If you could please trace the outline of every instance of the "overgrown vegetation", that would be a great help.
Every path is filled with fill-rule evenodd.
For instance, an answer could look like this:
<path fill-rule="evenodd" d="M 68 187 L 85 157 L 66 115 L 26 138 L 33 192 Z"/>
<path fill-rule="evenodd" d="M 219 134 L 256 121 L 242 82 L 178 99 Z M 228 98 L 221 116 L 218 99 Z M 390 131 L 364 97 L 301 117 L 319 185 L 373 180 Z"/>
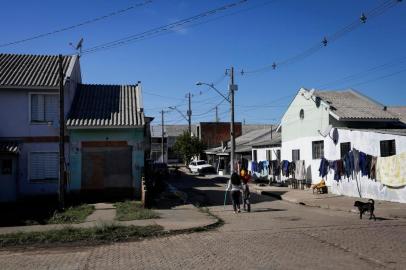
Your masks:
<path fill-rule="evenodd" d="M 91 244 L 99 243 L 123 241 L 126 240 L 136 240 L 153 236 L 158 236 L 164 233 L 162 227 L 157 225 L 145 226 L 130 226 L 108 225 L 104 225 L 91 228 L 78 228 L 66 227 L 62 229 L 39 232 L 24 232 L 0 235 L 0 247 L 26 245 L 48 244 L 55 243 L 62 243 L 83 242 Z"/>
<path fill-rule="evenodd" d="M 192 137 L 188 131 L 185 131 L 184 133 L 178 136 L 175 143 L 173 148 L 176 153 L 182 156 L 184 162 L 188 165 L 192 158 L 201 154 L 206 147 L 204 143 L 196 137 Z"/>
<path fill-rule="evenodd" d="M 159 218 L 159 214 L 154 211 L 150 209 L 147 209 L 143 208 L 141 202 L 137 201 L 127 201 L 123 202 L 119 202 L 114 204 L 116 208 L 116 219 L 120 221 L 137 220 L 146 219 Z"/>
<path fill-rule="evenodd" d="M 60 212 L 55 212 L 53 216 L 49 219 L 48 223 L 51 224 L 67 224 L 80 223 L 84 222 L 89 215 L 92 214 L 95 209 L 94 205 L 83 204 L 82 205 L 70 207 L 65 210 L 66 211 Z"/>

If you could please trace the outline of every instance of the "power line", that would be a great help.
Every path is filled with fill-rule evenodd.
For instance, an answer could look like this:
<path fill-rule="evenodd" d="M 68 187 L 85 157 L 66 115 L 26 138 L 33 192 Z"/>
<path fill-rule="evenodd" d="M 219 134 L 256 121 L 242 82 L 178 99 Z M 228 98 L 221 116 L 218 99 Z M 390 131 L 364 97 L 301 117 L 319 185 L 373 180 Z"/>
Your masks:
<path fill-rule="evenodd" d="M 335 84 L 340 84 L 344 83 L 348 81 L 356 80 L 370 74 L 372 72 L 378 71 L 379 70 L 383 70 L 406 62 L 406 57 L 402 57 L 402 58 L 390 61 L 386 63 L 372 67 L 364 71 L 359 72 L 351 75 L 346 76 L 340 79 L 335 80 L 328 83 L 324 83 L 324 84 L 318 86 L 317 88 L 323 88 L 330 85 Z"/>
<path fill-rule="evenodd" d="M 129 7 L 111 12 L 107 14 L 91 19 L 82 22 L 69 26 L 48 32 L 22 39 L 6 43 L 0 44 L 0 47 L 4 47 L 18 44 L 26 42 L 45 37 L 55 34 L 67 31 L 93 23 L 110 18 L 111 17 L 119 15 L 139 7 L 145 6 L 146 5 L 152 3 L 152 0 L 146 0 L 142 2 L 141 2 Z"/>
<path fill-rule="evenodd" d="M 403 0 L 386 0 L 378 6 L 367 12 L 362 14 L 360 18 L 356 20 L 329 36 L 325 36 L 322 40 L 311 47 L 305 50 L 298 54 L 284 60 L 278 61 L 259 68 L 242 72 L 242 74 L 249 74 L 263 72 L 270 70 L 274 70 L 282 66 L 289 65 L 299 61 L 308 57 L 312 55 L 325 47 L 329 44 L 338 40 L 338 39 L 351 32 L 362 25 L 368 20 L 375 17 L 381 15 L 391 8 L 395 6 Z"/>
<path fill-rule="evenodd" d="M 249 0 L 241 0 L 239 1 L 224 5 L 218 8 L 203 12 L 194 16 L 184 19 L 168 24 L 148 30 L 138 34 L 133 35 L 123 38 L 108 42 L 83 50 L 83 54 L 92 53 L 102 50 L 113 48 L 132 42 L 150 37 L 178 29 L 180 27 L 184 27 L 185 25 L 189 25 L 194 22 L 213 15 L 238 6 L 247 2 Z"/>

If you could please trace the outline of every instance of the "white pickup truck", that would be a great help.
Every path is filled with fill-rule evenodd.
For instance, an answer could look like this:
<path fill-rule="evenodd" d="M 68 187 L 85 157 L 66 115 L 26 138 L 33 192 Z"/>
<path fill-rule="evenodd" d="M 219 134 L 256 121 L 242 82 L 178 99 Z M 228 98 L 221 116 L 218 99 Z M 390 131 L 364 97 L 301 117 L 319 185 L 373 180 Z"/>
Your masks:
<path fill-rule="evenodd" d="M 192 173 L 212 173 L 215 171 L 214 167 L 203 160 L 194 160 L 196 161 L 193 161 L 189 164 L 189 168 Z"/>

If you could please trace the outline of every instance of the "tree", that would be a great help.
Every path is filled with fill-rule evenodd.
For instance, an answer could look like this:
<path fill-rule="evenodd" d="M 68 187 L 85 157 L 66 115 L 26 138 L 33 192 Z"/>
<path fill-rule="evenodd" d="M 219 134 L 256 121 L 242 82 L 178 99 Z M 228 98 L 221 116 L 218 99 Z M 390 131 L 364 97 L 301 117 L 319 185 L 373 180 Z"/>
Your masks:
<path fill-rule="evenodd" d="M 192 137 L 188 131 L 185 131 L 184 133 L 178 136 L 173 148 L 176 153 L 182 156 L 182 157 L 187 166 L 188 165 L 193 157 L 201 154 L 205 148 L 205 144 L 196 137 Z"/>

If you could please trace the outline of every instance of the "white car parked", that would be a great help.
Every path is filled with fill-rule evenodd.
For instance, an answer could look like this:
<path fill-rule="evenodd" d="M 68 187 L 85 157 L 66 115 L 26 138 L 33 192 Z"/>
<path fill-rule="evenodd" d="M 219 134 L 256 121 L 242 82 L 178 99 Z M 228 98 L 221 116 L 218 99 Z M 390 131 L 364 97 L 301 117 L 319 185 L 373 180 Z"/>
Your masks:
<path fill-rule="evenodd" d="M 189 165 L 189 168 L 192 173 L 199 173 L 212 172 L 214 171 L 214 167 L 206 162 L 207 161 L 201 160 L 194 160 L 196 161 L 192 161 Z"/>

